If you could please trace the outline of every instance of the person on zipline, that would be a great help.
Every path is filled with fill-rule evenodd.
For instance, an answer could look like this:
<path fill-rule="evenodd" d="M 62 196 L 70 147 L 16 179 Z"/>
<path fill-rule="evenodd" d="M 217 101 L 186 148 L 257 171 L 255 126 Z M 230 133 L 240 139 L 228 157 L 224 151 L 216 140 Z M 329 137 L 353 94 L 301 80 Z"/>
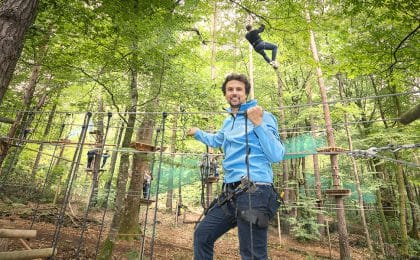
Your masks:
<path fill-rule="evenodd" d="M 267 234 L 269 221 L 276 213 L 279 206 L 278 196 L 273 186 L 273 173 L 271 164 L 283 160 L 285 149 L 279 137 L 277 120 L 274 116 L 257 105 L 257 100 L 246 101 L 250 90 L 250 84 L 246 76 L 242 74 L 232 73 L 226 77 L 222 86 L 222 91 L 227 102 L 231 106 L 226 110 L 231 114 L 225 120 L 220 130 L 215 133 L 208 133 L 196 127 L 189 129 L 188 135 L 211 147 L 223 147 L 224 157 L 223 163 L 224 179 L 222 187 L 222 193 L 209 206 L 202 221 L 198 224 L 194 234 L 194 260 L 213 259 L 214 244 L 217 239 L 232 228 L 237 227 L 240 247 L 240 254 L 242 259 L 268 259 L 267 246 Z"/>
<path fill-rule="evenodd" d="M 252 25 L 247 24 L 249 25 L 246 25 L 246 30 L 248 31 L 245 36 L 245 37 L 253 47 L 256 52 L 263 56 L 263 58 L 275 69 L 279 68 L 276 62 L 277 49 L 279 47 L 276 45 L 262 40 L 259 34 L 264 31 L 265 27 L 264 23 L 257 29 L 252 30 Z M 265 52 L 265 50 L 271 50 L 272 52 L 272 58 L 270 61 L 270 59 Z"/>

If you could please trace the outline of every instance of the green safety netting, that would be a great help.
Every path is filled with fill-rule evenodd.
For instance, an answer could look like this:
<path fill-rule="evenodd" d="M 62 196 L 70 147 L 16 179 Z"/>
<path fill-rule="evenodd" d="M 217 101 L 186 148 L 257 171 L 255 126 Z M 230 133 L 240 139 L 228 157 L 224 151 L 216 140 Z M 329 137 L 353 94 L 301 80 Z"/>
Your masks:
<path fill-rule="evenodd" d="M 304 157 L 310 155 L 317 154 L 317 148 L 324 147 L 326 146 L 326 141 L 325 136 L 315 137 L 311 134 L 303 134 L 298 136 L 287 139 L 283 142 L 286 148 L 286 154 L 284 160 Z"/>
<path fill-rule="evenodd" d="M 160 176 L 159 193 L 164 193 L 169 190 L 173 190 L 178 189 L 179 185 L 183 186 L 188 185 L 194 183 L 201 182 L 201 178 L 200 167 L 201 156 L 189 157 L 184 156 L 180 157 L 176 157 L 164 156 L 161 164 L 157 161 L 155 162 L 154 169 L 154 180 L 151 187 L 151 194 L 155 194 L 159 168 L 160 164 Z"/>
<path fill-rule="evenodd" d="M 344 189 L 350 189 L 351 191 L 351 196 L 347 199 L 351 200 L 358 201 L 358 194 L 356 189 L 356 185 L 352 183 L 343 183 L 342 185 Z M 330 176 L 321 176 L 321 190 L 332 189 L 332 177 Z M 363 199 L 364 203 L 370 203 L 368 204 L 376 203 L 376 195 L 372 192 L 363 191 Z M 313 174 L 307 174 L 306 177 L 306 181 L 308 182 L 308 186 L 311 187 L 315 187 L 315 179 Z M 304 194 L 304 190 L 302 189 L 301 188 L 300 193 Z"/>
<path fill-rule="evenodd" d="M 174 157 L 163 155 L 160 174 L 159 193 L 163 193 L 170 189 L 177 189 L 177 187 L 191 184 L 201 181 L 200 166 L 199 166 L 203 156 L 198 155 L 194 156 L 178 156 Z M 289 138 L 283 142 L 286 148 L 286 153 L 284 160 L 304 157 L 310 155 L 317 153 L 317 148 L 326 146 L 325 136 L 315 137 L 310 134 L 303 134 L 295 137 Z M 156 180 L 160 162 L 156 161 L 154 167 L 154 181 L 152 182 L 151 193 L 155 193 L 156 187 Z"/>

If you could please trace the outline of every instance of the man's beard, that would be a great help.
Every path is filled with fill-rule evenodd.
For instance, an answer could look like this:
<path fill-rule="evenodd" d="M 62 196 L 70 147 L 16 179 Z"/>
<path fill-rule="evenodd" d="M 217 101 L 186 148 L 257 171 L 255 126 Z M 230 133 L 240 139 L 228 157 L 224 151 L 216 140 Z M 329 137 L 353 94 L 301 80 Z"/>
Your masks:
<path fill-rule="evenodd" d="M 231 99 L 229 103 L 231 107 L 232 108 L 239 108 L 242 103 L 242 102 L 241 98 L 238 97 L 234 98 L 238 101 L 233 102 Z M 233 104 L 236 103 L 238 104 Z"/>

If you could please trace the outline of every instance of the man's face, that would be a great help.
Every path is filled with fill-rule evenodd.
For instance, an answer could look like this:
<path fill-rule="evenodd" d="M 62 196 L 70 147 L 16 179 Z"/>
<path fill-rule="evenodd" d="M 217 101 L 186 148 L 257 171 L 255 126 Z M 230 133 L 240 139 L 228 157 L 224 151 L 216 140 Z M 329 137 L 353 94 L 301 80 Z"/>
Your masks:
<path fill-rule="evenodd" d="M 232 80 L 227 82 L 226 87 L 226 91 L 225 98 L 232 108 L 237 108 L 242 104 L 246 102 L 247 94 L 246 96 L 245 85 L 242 81 Z"/>

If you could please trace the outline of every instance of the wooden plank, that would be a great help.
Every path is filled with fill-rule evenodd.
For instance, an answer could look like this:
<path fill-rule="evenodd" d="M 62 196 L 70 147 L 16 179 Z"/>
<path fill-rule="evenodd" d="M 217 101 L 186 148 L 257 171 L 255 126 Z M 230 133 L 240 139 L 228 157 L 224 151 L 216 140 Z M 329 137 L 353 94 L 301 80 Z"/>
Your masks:
<path fill-rule="evenodd" d="M 46 258 L 52 256 L 53 252 L 53 248 L 45 248 L 41 249 L 35 249 L 18 251 L 2 252 L 0 252 L 0 259 L 5 260 L 14 260 L 27 259 L 42 258 Z"/>
<path fill-rule="evenodd" d="M 37 230 L 28 230 L 10 229 L 0 229 L 0 238 L 35 238 L 37 235 Z"/>
<path fill-rule="evenodd" d="M 346 197 L 351 195 L 351 190 L 349 189 L 328 189 L 324 191 L 326 192 L 326 194 L 330 196 L 337 197 Z"/>

